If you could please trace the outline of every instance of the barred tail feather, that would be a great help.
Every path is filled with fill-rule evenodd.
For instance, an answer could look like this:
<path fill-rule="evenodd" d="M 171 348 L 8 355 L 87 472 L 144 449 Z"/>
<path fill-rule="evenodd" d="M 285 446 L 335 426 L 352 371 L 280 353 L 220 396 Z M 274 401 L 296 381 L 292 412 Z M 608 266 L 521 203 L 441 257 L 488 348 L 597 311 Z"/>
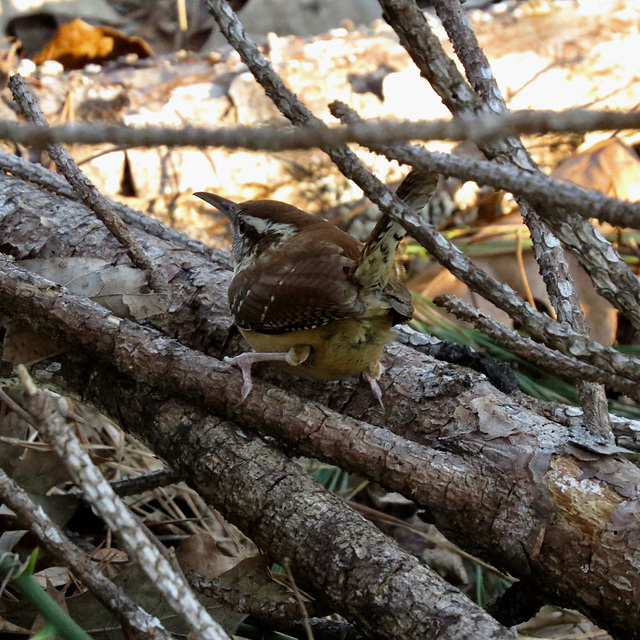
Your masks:
<path fill-rule="evenodd" d="M 355 273 L 356 279 L 364 286 L 385 288 L 394 269 L 394 262 L 398 246 L 406 234 L 405 229 L 384 214 L 376 225 L 370 236 L 363 254 L 362 260 Z M 436 187 L 438 179 L 437 174 L 415 169 L 410 172 L 397 189 L 396 194 L 409 206 L 417 211 L 421 211 L 428 203 Z"/>

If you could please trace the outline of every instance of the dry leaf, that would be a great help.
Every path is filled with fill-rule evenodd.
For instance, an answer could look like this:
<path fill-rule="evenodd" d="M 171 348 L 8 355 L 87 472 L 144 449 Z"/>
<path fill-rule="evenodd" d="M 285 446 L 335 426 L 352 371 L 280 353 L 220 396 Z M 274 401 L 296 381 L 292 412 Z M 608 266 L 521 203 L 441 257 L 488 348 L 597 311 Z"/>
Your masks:
<path fill-rule="evenodd" d="M 52 487 L 69 479 L 69 475 L 55 453 L 45 446 L 37 449 L 35 444 L 28 447 L 21 443 L 29 434 L 28 426 L 15 412 L 9 412 L 0 419 L 0 435 L 6 438 L 16 439 L 16 444 L 4 441 L 0 447 L 0 466 L 6 474 L 17 482 L 27 491 L 36 495 L 43 495 Z"/>
<path fill-rule="evenodd" d="M 207 578 L 213 578 L 228 571 L 243 560 L 228 549 L 226 545 L 218 543 L 213 536 L 207 533 L 191 535 L 181 542 L 176 551 L 176 559 L 184 571 L 194 570 Z"/>
<path fill-rule="evenodd" d="M 96 562 L 102 562 L 122 564 L 129 562 L 129 557 L 127 553 L 121 550 L 111 547 L 98 549 L 92 553 L 92 560 Z"/>
<path fill-rule="evenodd" d="M 156 587 L 137 566 L 130 566 L 113 579 L 114 583 L 121 587 L 137 604 L 160 620 L 168 631 L 176 635 L 186 635 L 188 631 L 185 623 L 169 606 L 159 593 Z M 89 591 L 80 596 L 69 599 L 67 603 L 70 615 L 76 619 L 82 619 L 83 628 L 96 640 L 122 640 L 122 631 L 118 619 L 101 605 Z M 201 594 L 196 594 L 198 600 L 210 614 L 228 633 L 233 634 L 246 616 L 226 608 L 215 600 Z"/>
<path fill-rule="evenodd" d="M 36 332 L 18 322 L 11 322 L 4 325 L 6 330 L 3 345 L 3 360 L 16 364 L 22 364 L 29 366 L 46 358 L 57 355 L 64 350 L 51 338 L 44 334 Z"/>
<path fill-rule="evenodd" d="M 65 567 L 56 566 L 58 567 L 49 567 L 34 574 L 34 579 L 40 586 L 45 587 L 49 584 L 54 587 L 64 586 L 70 582 L 70 571 Z"/>
<path fill-rule="evenodd" d="M 4 531 L 0 534 L 0 548 L 4 551 L 10 551 L 14 549 L 24 537 L 28 534 L 28 530 L 17 529 L 12 530 Z"/>
<path fill-rule="evenodd" d="M 551 174 L 554 178 L 565 181 L 572 182 L 587 189 L 596 189 L 610 196 L 633 201 L 640 200 L 640 159 L 635 151 L 616 138 L 610 138 L 595 145 L 562 161 Z"/>
<path fill-rule="evenodd" d="M 98 258 L 75 257 L 73 258 L 45 258 L 19 261 L 20 266 L 53 282 L 64 286 L 72 293 L 89 297 L 119 316 L 138 320 L 162 314 L 167 310 L 169 302 L 168 295 L 153 293 L 141 293 L 146 285 L 146 272 L 124 265 L 114 265 Z M 0 324 L 6 328 L 3 352 L 3 359 L 11 363 L 29 365 L 63 352 L 63 348 L 46 335 L 34 331 L 20 323 L 5 319 Z"/>
<path fill-rule="evenodd" d="M 72 293 L 86 296 L 91 298 L 104 292 L 104 282 L 102 274 L 112 268 L 111 263 L 101 259 L 85 257 L 77 257 L 75 258 L 43 258 L 19 261 L 17 264 L 24 268 L 68 289 Z M 144 281 L 144 273 L 134 269 L 141 274 L 140 287 Z M 108 293 L 113 293 L 112 288 Z"/>
<path fill-rule="evenodd" d="M 89 297 L 118 315 L 139 320 L 164 313 L 168 306 L 168 297 L 162 294 L 142 292 L 146 285 L 146 273 L 142 270 L 124 265 L 114 265 L 98 258 L 75 257 L 73 258 L 46 258 L 20 261 L 18 264 L 26 269 L 65 287 L 72 293 Z"/>
<path fill-rule="evenodd" d="M 67 612 L 67 605 L 64 594 L 63 592 L 59 591 L 53 586 L 49 580 L 46 580 L 46 586 L 45 588 L 48 594 L 64 612 Z M 41 631 L 47 626 L 47 622 L 39 613 L 33 623 L 31 629 L 34 634 Z"/>
<path fill-rule="evenodd" d="M 27 438 L 30 432 L 30 426 L 17 414 L 13 412 L 4 413 L 0 422 L 0 435 L 4 438 L 10 438 L 19 441 Z M 0 467 L 11 477 L 13 477 L 13 471 L 20 462 L 20 458 L 23 454 L 25 450 L 24 444 L 14 444 L 4 441 L 0 447 Z"/>
<path fill-rule="evenodd" d="M 230 570 L 221 575 L 219 579 L 222 585 L 231 588 L 248 596 L 259 596 L 261 600 L 277 603 L 294 601 L 294 594 L 290 589 L 273 579 L 269 570 L 270 560 L 264 555 L 257 555 L 243 560 Z"/>
<path fill-rule="evenodd" d="M 2 617 L 0 617 L 0 634 L 5 635 L 5 634 L 31 636 L 31 631 L 25 628 L 12 623 L 6 620 Z"/>
<path fill-rule="evenodd" d="M 59 62 L 67 69 L 81 69 L 88 64 L 92 63 L 101 65 L 108 61 L 116 59 L 129 54 L 135 54 L 141 59 L 150 57 L 154 55 L 149 45 L 140 38 L 127 36 L 122 32 L 107 26 L 92 26 L 78 18 L 61 26 L 54 37 L 42 51 L 34 55 L 33 59 L 38 65 L 48 60 L 55 60 Z"/>
<path fill-rule="evenodd" d="M 71 479 L 65 465 L 61 464 L 58 455 L 53 451 L 44 451 L 32 449 L 27 449 L 14 469 L 12 478 L 26 490 L 33 494 L 42 495 L 55 486 Z"/>

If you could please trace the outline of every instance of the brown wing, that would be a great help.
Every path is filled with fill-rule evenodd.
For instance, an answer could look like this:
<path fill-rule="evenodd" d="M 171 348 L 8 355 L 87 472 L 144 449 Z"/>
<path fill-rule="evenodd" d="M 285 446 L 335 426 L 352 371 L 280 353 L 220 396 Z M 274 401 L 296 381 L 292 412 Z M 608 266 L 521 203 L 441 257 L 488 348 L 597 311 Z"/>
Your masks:
<path fill-rule="evenodd" d="M 354 255 L 346 256 L 344 248 L 337 243 L 322 241 L 311 247 L 297 248 L 288 243 L 285 259 L 281 259 L 277 252 L 258 257 L 253 264 L 234 276 L 229 289 L 230 307 L 239 327 L 265 333 L 280 333 L 319 326 L 340 318 L 358 316 L 365 313 L 366 305 L 358 296 L 358 289 L 350 278 L 354 268 Z"/>

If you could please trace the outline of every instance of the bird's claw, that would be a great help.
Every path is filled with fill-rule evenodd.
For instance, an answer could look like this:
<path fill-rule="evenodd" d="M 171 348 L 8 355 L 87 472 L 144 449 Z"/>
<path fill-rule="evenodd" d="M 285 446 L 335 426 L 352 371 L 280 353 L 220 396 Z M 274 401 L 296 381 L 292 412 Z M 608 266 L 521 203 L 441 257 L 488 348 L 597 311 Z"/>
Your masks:
<path fill-rule="evenodd" d="M 367 373 L 363 374 L 369 384 L 373 395 L 378 401 L 383 411 L 385 408 L 382 398 L 382 392 L 380 387 L 376 379 L 372 376 Z"/>
<path fill-rule="evenodd" d="M 254 358 L 244 356 L 251 356 L 251 353 L 247 353 L 232 357 L 226 356 L 223 361 L 227 364 L 238 366 L 242 374 L 243 382 L 241 390 L 241 399 L 239 404 L 243 403 L 251 392 L 253 385 L 251 368 L 254 361 Z"/>

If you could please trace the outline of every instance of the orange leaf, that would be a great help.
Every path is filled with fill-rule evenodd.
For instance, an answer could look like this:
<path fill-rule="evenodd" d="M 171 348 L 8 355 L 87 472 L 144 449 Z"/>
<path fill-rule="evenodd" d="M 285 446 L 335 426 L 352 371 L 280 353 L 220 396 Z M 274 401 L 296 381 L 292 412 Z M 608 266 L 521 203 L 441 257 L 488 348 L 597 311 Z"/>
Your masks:
<path fill-rule="evenodd" d="M 76 19 L 59 27 L 54 37 L 43 50 L 33 56 L 33 60 L 37 65 L 48 60 L 55 60 L 61 63 L 65 69 L 80 69 L 89 63 L 102 64 L 108 61 L 133 53 L 142 59 L 153 56 L 153 51 L 145 41 L 136 37 L 129 37 L 113 28 L 105 26 L 93 27 L 80 19 Z"/>

